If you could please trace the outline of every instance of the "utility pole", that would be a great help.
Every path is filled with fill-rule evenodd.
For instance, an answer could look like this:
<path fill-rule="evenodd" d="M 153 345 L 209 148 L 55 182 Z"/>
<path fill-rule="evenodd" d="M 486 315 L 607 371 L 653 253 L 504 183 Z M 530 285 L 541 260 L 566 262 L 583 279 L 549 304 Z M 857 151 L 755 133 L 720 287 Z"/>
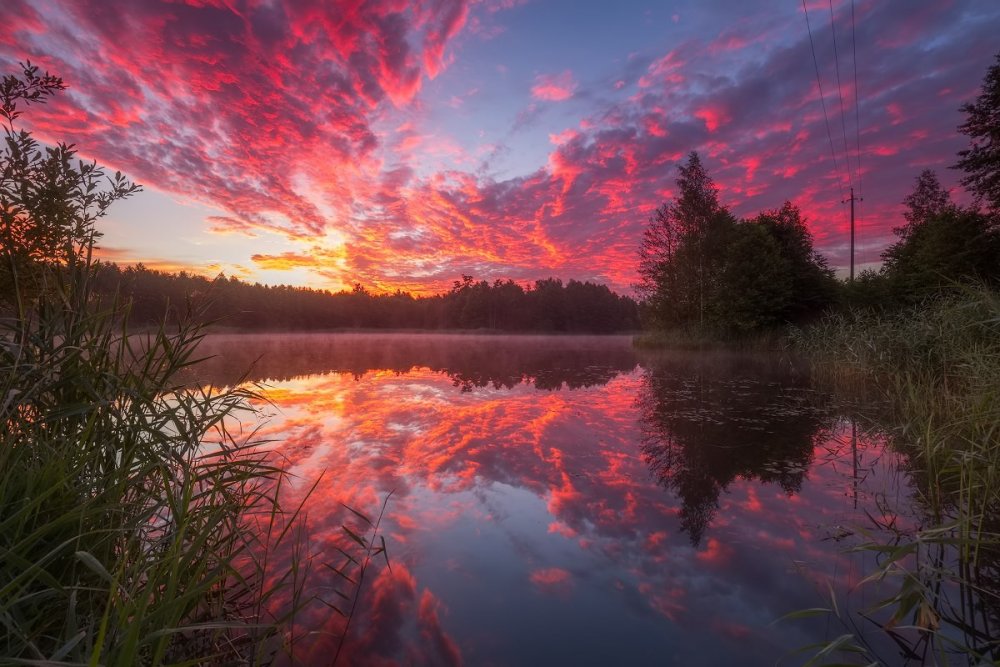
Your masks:
<path fill-rule="evenodd" d="M 863 198 L 855 198 L 853 188 L 851 185 L 849 199 L 842 200 L 842 203 L 850 202 L 850 282 L 853 283 L 855 272 L 855 264 L 854 260 L 855 252 L 855 201 L 863 201 Z"/>

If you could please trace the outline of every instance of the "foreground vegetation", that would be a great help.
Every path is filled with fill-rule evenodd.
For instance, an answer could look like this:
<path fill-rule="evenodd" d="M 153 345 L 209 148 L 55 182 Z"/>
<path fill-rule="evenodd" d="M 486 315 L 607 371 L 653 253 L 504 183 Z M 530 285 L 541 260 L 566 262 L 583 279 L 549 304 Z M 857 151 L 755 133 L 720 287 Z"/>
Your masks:
<path fill-rule="evenodd" d="M 792 329 L 790 340 L 836 387 L 875 389 L 886 401 L 889 413 L 873 416 L 905 457 L 924 511 L 924 521 L 908 531 L 887 523 L 861 548 L 878 553 L 877 567 L 859 586 L 895 581 L 894 594 L 879 600 L 863 613 L 893 637 L 903 658 L 925 664 L 996 664 L 1000 659 L 1000 293 L 1000 157 L 995 139 L 1000 128 L 1000 53 L 976 100 L 962 107 L 968 120 L 958 129 L 972 139 L 970 148 L 959 153 L 958 167 L 975 202 L 970 206 L 957 206 L 931 170 L 918 175 L 914 190 L 904 201 L 904 223 L 894 230 L 897 240 L 883 252 L 883 269 L 866 273 L 843 289 L 839 309 L 801 330 Z M 846 651 L 866 661 L 876 659 L 849 632 L 819 650 L 824 660 Z"/>
<path fill-rule="evenodd" d="M 5 142 L 0 154 L 0 264 L 0 633 L 0 662 L 7 664 L 84 664 L 97 665 L 262 663 L 281 647 L 274 609 L 294 610 L 299 592 L 295 562 L 278 572 L 267 564 L 267 555 L 289 538 L 295 512 L 284 514 L 277 501 L 282 474 L 249 434 L 236 429 L 238 418 L 252 413 L 249 389 L 184 386 L 177 373 L 194 363 L 201 329 L 188 318 L 140 337 L 128 336 L 129 304 L 113 295 L 103 298 L 94 290 L 96 223 L 110 205 L 138 189 L 120 174 L 108 178 L 96 165 L 76 161 L 72 146 L 43 147 L 13 125 L 25 106 L 41 102 L 64 86 L 60 80 L 26 65 L 21 76 L 5 76 L 0 87 L 0 112 Z"/>
<path fill-rule="evenodd" d="M 830 382 L 850 391 L 867 384 L 887 399 L 890 413 L 875 418 L 893 434 L 892 442 L 905 454 L 926 517 L 923 524 L 910 532 L 893 528 L 861 548 L 880 552 L 880 565 L 865 581 L 897 581 L 896 594 L 877 602 L 868 612 L 881 612 L 883 623 L 909 658 L 939 664 L 978 664 L 1000 660 L 1000 394 L 1000 294 L 987 288 L 967 288 L 940 295 L 914 306 L 889 313 L 862 311 L 831 315 L 805 331 L 792 334 L 798 348 L 808 354 Z"/>

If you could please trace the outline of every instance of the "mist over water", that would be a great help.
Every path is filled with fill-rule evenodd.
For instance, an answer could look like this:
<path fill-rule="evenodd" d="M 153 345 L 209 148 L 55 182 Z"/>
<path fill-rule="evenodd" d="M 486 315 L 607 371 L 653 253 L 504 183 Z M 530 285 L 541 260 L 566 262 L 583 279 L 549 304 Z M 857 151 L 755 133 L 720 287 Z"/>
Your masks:
<path fill-rule="evenodd" d="M 345 583 L 323 563 L 339 565 L 337 547 L 344 544 L 343 524 L 352 518 L 344 503 L 373 516 L 392 491 L 383 525 L 392 570 L 381 563 L 369 571 L 345 649 L 345 664 L 598 665 L 772 664 L 794 648 L 865 628 L 845 628 L 827 617 L 772 623 L 792 610 L 829 605 L 828 582 L 845 608 L 864 604 L 849 591 L 870 569 L 869 555 L 844 551 L 859 540 L 852 527 L 890 514 L 899 526 L 918 519 L 902 463 L 880 438 L 853 423 L 851 414 L 814 389 L 807 373 L 783 358 L 729 353 L 638 353 L 628 337 L 493 336 L 432 334 L 284 334 L 209 336 L 199 350 L 214 357 L 199 370 L 200 381 L 226 385 L 246 378 L 264 383 L 272 415 L 261 432 L 294 475 L 285 499 L 292 503 L 321 478 L 305 505 L 312 560 L 307 593 L 334 601 Z M 296 618 L 296 661 L 307 664 L 329 659 L 344 620 L 317 600 Z M 864 635 L 891 658 L 882 634 Z"/>

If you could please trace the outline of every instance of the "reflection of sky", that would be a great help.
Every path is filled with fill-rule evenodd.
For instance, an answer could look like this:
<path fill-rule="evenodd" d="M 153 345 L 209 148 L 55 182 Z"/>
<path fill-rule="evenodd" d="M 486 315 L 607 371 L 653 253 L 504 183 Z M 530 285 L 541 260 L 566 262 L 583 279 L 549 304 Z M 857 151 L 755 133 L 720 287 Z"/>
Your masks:
<path fill-rule="evenodd" d="M 393 570 L 378 566 L 371 572 L 347 649 L 350 660 L 380 664 L 720 664 L 771 664 L 789 649 L 844 632 L 834 621 L 770 623 L 791 610 L 822 605 L 826 578 L 845 585 L 859 580 L 859 556 L 842 554 L 845 543 L 832 539 L 873 508 L 872 495 L 897 493 L 896 461 L 863 435 L 858 444 L 862 471 L 855 510 L 848 423 L 828 420 L 803 439 L 793 461 L 807 465 L 800 488 L 791 495 L 767 476 L 788 459 L 784 444 L 777 459 L 769 459 L 766 439 L 758 441 L 762 456 L 722 485 L 716 512 L 696 544 L 682 528 L 679 514 L 685 499 L 650 470 L 642 450 L 648 407 L 639 399 L 656 367 L 621 371 L 607 383 L 575 389 L 541 389 L 528 381 L 509 388 L 459 388 L 445 372 L 421 369 L 318 374 L 275 382 L 267 392 L 278 411 L 262 435 L 276 439 L 300 490 L 325 473 L 307 504 L 314 568 L 309 592 L 325 594 L 340 582 L 317 562 L 337 563 L 334 546 L 344 544 L 340 525 L 351 520 L 341 501 L 374 515 L 386 494 L 393 490 L 384 527 Z M 316 603 L 298 619 L 299 631 L 338 631 L 340 617 Z M 327 654 L 327 639 L 306 638 L 296 648 L 305 664 Z M 736 385 L 746 403 L 755 389 L 742 381 Z M 764 426 L 780 430 L 781 417 Z"/>

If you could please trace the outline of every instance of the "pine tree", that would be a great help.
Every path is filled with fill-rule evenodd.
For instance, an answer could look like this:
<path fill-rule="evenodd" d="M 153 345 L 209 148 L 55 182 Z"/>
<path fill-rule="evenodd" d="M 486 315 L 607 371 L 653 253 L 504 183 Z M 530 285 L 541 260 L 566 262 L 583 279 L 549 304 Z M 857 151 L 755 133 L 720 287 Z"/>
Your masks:
<path fill-rule="evenodd" d="M 975 195 L 979 203 L 985 201 L 991 210 L 1000 214 L 1000 53 L 997 53 L 995 64 L 989 68 L 983 82 L 982 91 L 975 101 L 963 105 L 960 110 L 966 114 L 966 121 L 957 129 L 971 139 L 971 147 L 959 152 L 960 160 L 952 167 L 967 172 L 960 182 Z"/>

